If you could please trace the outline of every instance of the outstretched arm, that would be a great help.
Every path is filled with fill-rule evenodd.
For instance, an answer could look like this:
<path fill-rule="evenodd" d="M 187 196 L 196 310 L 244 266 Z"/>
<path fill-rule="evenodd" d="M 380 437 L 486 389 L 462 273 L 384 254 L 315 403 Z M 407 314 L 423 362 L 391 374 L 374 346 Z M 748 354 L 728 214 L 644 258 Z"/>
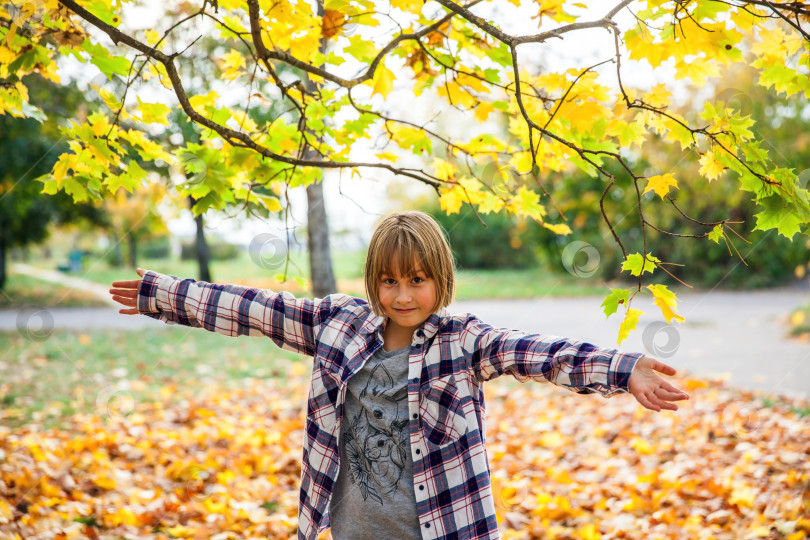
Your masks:
<path fill-rule="evenodd" d="M 642 406 L 650 410 L 659 411 L 663 409 L 678 410 L 677 405 L 671 402 L 689 399 L 687 394 L 666 381 L 655 373 L 659 372 L 669 376 L 674 375 L 676 371 L 673 367 L 647 356 L 641 356 L 630 376 L 628 387 L 630 392 Z"/>
<path fill-rule="evenodd" d="M 181 279 L 138 268 L 139 280 L 117 281 L 110 290 L 113 299 L 124 306 L 119 312 L 123 314 L 141 314 L 168 323 L 200 328 L 233 337 L 243 335 L 269 337 L 280 347 L 311 356 L 315 354 L 320 329 L 327 323 L 333 311 L 354 299 L 345 295 L 331 295 L 321 299 L 296 298 L 291 293 L 233 285 L 212 284 L 192 279 Z"/>
<path fill-rule="evenodd" d="M 598 393 L 606 397 L 622 392 L 629 392 L 646 408 L 657 411 L 664 409 L 677 410 L 677 406 L 670 402 L 688 399 L 687 395 L 658 376 L 655 371 L 671 376 L 676 372 L 673 368 L 640 353 L 624 353 L 616 349 L 602 347 L 572 339 L 494 328 L 471 316 L 465 321 L 460 339 L 463 352 L 476 379 L 483 382 L 509 373 L 521 382 L 530 379 L 540 382 L 549 382 L 579 393 Z"/>
<path fill-rule="evenodd" d="M 127 309 L 119 309 L 119 313 L 133 315 L 139 314 L 137 307 L 137 297 L 141 279 L 136 280 L 118 281 L 112 283 L 112 287 L 109 291 L 113 300 L 125 306 Z M 145 269 L 137 268 L 137 274 L 142 278 L 145 272 Z"/>

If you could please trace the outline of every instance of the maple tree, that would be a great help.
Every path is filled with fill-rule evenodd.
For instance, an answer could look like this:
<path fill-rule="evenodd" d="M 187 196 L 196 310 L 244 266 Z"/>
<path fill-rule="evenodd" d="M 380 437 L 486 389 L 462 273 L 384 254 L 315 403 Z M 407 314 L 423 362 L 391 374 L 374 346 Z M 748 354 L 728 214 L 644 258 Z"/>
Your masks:
<path fill-rule="evenodd" d="M 250 211 L 278 212 L 285 189 L 320 181 L 325 170 L 336 169 L 364 175 L 381 169 L 434 187 L 445 212 L 456 212 L 467 202 L 480 214 L 504 211 L 532 218 L 561 236 L 572 232 L 563 213 L 552 219 L 549 209 L 556 206 L 550 174 L 578 169 L 603 180 L 600 203 L 602 215 L 624 256 L 623 269 L 639 279 L 636 289 L 614 290 L 605 300 L 606 313 L 624 308 L 619 342 L 634 328 L 641 312 L 630 305 L 640 291 L 653 295 L 667 322 L 679 319 L 676 296 L 663 285 L 645 284 L 654 270 L 666 271 L 671 261 L 658 260 L 653 246 L 628 254 L 603 204 L 617 180 L 606 164 L 615 164 L 632 181 L 638 200 L 637 218 L 643 235 L 657 227 L 646 193 L 653 192 L 658 202 L 674 206 L 684 219 L 702 230 L 683 239 L 720 242 L 733 231 L 730 219 L 702 223 L 674 201 L 679 181 L 670 171 L 635 171 L 626 158 L 653 135 L 680 148 L 694 148 L 707 189 L 727 171 L 759 205 L 756 227 L 791 237 L 806 231 L 810 215 L 807 192 L 798 172 L 780 165 L 752 134 L 752 120 L 721 101 L 701 103 L 693 119 L 671 109 L 673 85 L 659 84 L 645 90 L 625 84 L 629 61 L 647 61 L 653 68 L 666 64 L 674 68 L 674 80 L 689 80 L 699 88 L 734 64 L 749 63 L 758 70 L 758 84 L 785 94 L 810 96 L 810 6 L 801 2 L 754 0 L 619 1 L 596 16 L 581 3 L 558 0 L 536 0 L 537 33 L 510 34 L 482 1 L 340 0 L 271 2 L 267 0 L 183 2 L 172 22 L 159 27 L 137 28 L 128 9 L 139 3 L 98 0 L 20 0 L 4 3 L 0 33 L 0 112 L 16 115 L 36 115 L 36 106 L 28 101 L 24 76 L 35 71 L 56 84 L 69 84 L 57 68 L 62 57 L 93 64 L 110 80 L 122 81 L 122 93 L 97 85 L 102 104 L 85 118 L 76 118 L 64 131 L 70 146 L 43 181 L 46 193 L 67 192 L 78 201 L 142 187 L 144 161 L 183 165 L 202 180 L 179 186 L 178 196 L 196 195 L 195 212 L 241 204 Z M 414 114 L 396 118 L 384 98 L 394 90 L 394 84 L 411 84 L 414 97 L 428 92 L 481 125 L 494 119 L 510 126 L 507 140 L 479 130 L 456 137 Z M 584 39 L 597 28 L 609 34 L 612 45 L 601 62 L 557 71 L 538 69 L 523 51 L 558 40 Z M 188 92 L 189 57 L 200 31 L 210 31 L 221 44 L 208 57 L 221 68 L 223 85 L 206 93 Z M 203 129 L 202 140 L 171 152 L 153 136 L 175 107 Z M 351 152 L 379 134 L 391 147 L 372 160 L 356 161 Z M 286 112 L 270 119 L 256 115 L 272 103 Z M 422 167 L 400 165 L 403 152 L 420 156 Z"/>

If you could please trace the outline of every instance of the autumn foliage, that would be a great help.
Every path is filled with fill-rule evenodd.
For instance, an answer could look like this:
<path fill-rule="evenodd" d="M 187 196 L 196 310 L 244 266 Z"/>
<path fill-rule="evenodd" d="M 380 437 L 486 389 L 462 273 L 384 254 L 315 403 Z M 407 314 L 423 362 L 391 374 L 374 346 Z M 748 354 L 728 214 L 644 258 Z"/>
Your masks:
<path fill-rule="evenodd" d="M 688 379 L 677 382 L 693 396 L 678 412 L 657 414 L 642 410 L 628 395 L 608 399 L 578 396 L 558 388 L 536 384 L 492 383 L 487 388 L 487 441 L 499 526 L 504 539 L 606 540 L 611 539 L 806 539 L 810 533 L 810 424 L 808 402 L 732 390 L 721 383 L 706 383 Z M 41 430 L 35 423 L 13 431 L 0 427 L 0 537 L 19 539 L 135 538 L 287 539 L 295 533 L 307 373 L 298 363 L 286 382 L 249 380 L 240 390 L 212 387 L 193 393 L 176 384 L 164 388 L 161 395 L 181 398 L 172 405 L 165 401 L 133 403 L 124 390 L 98 402 L 95 415 L 74 415 L 66 429 Z"/>
<path fill-rule="evenodd" d="M 591 6 L 571 0 L 504 1 L 495 9 L 484 1 L 360 0 L 291 1 L 241 0 L 160 5 L 159 22 L 145 29 L 131 23 L 127 10 L 139 2 L 29 0 L 0 9 L 0 113 L 36 117 L 41 112 L 28 98 L 25 76 L 36 73 L 55 84 L 71 84 L 59 71 L 59 61 L 67 58 L 93 66 L 97 107 L 86 116 L 66 115 L 72 122 L 63 129 L 71 147 L 42 180 L 46 193 L 64 191 L 79 201 L 142 188 L 148 167 L 168 165 L 191 177 L 176 187 L 177 198 L 195 196 L 195 212 L 237 206 L 266 214 L 283 209 L 285 189 L 320 181 L 326 169 L 367 176 L 384 171 L 434 187 L 443 210 L 452 214 L 467 205 L 480 215 L 501 211 L 533 219 L 559 236 L 572 233 L 570 219 L 558 210 L 554 177 L 579 171 L 599 180 L 600 212 L 624 258 L 641 257 L 646 264 L 631 275 L 639 282 L 622 305 L 620 339 L 636 327 L 640 310 L 630 307 L 636 294 L 652 292 L 667 322 L 674 320 L 674 296 L 661 284 L 656 291 L 647 288 L 647 271 L 689 262 L 657 260 L 653 245 L 631 254 L 613 224 L 619 219 L 603 205 L 620 178 L 630 182 L 638 203 L 633 219 L 643 238 L 652 230 L 688 241 L 730 243 L 740 234 L 731 217 L 701 222 L 678 197 L 679 179 L 669 170 L 636 170 L 630 156 L 642 154 L 646 141 L 657 139 L 679 152 L 691 148 L 708 191 L 714 182 L 732 182 L 757 204 L 756 229 L 775 230 L 789 239 L 808 230 L 810 203 L 802 172 L 788 167 L 754 134 L 753 120 L 731 102 L 695 100 L 686 110 L 673 108 L 674 92 L 688 88 L 696 92 L 740 64 L 754 67 L 759 85 L 781 95 L 810 97 L 810 8 L 802 1 L 620 0 Z M 551 43 L 599 39 L 600 59 L 552 68 L 533 61 Z M 471 126 L 457 135 L 415 106 L 404 115 L 392 106 L 397 85 L 412 100 L 428 95 L 446 111 L 459 111 Z M 203 141 L 174 148 L 159 137 L 176 112 L 198 125 Z M 671 80 L 645 86 L 629 84 L 630 74 L 641 66 L 669 70 Z M 662 227 L 655 216 L 660 204 L 675 208 L 687 232 Z M 527 10 L 537 25 L 524 35 L 509 28 L 508 19 L 525 18 Z M 200 91 L 191 90 L 197 72 L 223 83 Z"/>

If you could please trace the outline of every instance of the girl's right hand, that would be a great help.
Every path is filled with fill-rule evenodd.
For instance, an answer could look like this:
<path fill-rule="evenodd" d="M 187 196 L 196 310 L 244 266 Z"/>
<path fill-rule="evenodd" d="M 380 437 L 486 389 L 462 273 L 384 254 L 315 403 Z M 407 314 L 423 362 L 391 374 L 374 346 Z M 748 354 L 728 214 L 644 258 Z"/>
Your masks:
<path fill-rule="evenodd" d="M 125 314 L 134 315 L 139 313 L 137 306 L 137 297 L 140 284 L 142 280 L 138 279 L 139 280 L 118 281 L 112 283 L 112 288 L 108 291 L 111 293 L 113 300 L 127 307 L 129 309 L 120 309 L 118 313 Z M 137 268 L 137 274 L 142 278 L 145 273 L 145 269 Z"/>

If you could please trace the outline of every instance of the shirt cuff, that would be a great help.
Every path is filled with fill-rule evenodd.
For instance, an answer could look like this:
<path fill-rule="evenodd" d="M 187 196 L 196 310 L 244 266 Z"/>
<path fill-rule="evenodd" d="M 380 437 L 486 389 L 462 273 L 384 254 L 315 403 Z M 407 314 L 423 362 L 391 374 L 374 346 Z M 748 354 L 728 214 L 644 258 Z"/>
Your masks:
<path fill-rule="evenodd" d="M 638 361 L 643 356 L 643 353 L 628 353 L 616 352 L 612 358 L 608 374 L 608 385 L 611 390 L 617 390 L 625 392 L 629 392 L 629 382 L 630 376 Z"/>
<path fill-rule="evenodd" d="M 157 300 L 158 284 L 161 275 L 155 272 L 150 271 L 146 271 L 140 283 L 138 291 L 137 304 L 138 311 L 143 314 L 152 313 L 160 313 Z"/>

